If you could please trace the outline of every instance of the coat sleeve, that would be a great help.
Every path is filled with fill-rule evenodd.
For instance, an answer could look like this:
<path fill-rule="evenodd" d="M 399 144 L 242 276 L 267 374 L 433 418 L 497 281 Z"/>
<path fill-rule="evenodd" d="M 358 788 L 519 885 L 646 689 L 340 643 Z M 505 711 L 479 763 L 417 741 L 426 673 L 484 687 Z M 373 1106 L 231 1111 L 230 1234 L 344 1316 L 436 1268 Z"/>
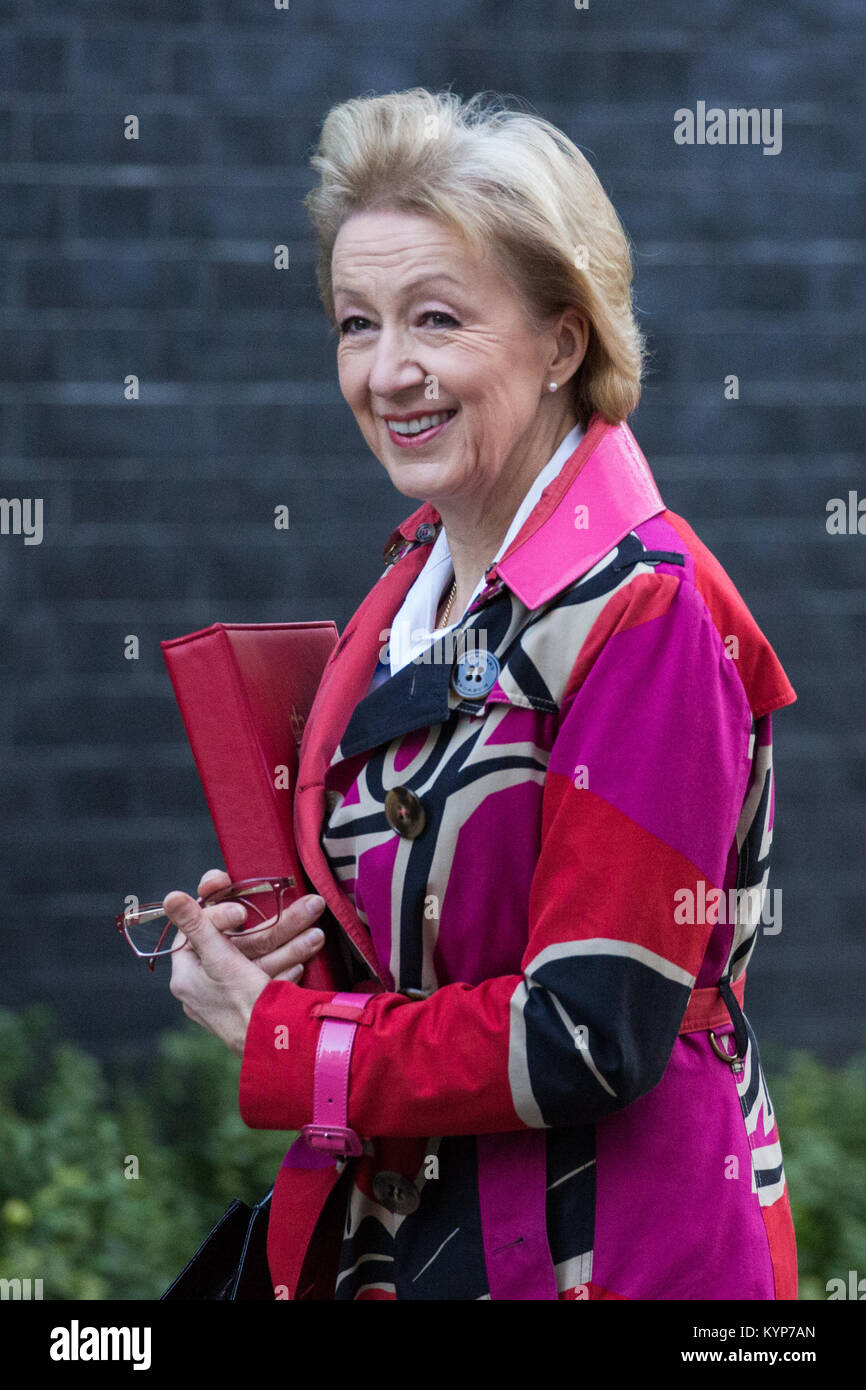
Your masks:
<path fill-rule="evenodd" d="M 397 993 L 379 993 L 368 1002 L 355 1038 L 350 1073 L 348 1123 L 364 1137 L 483 1133 L 594 1122 L 628 1105 L 658 1083 L 664 1073 L 713 925 L 689 920 L 682 903 L 724 885 L 750 769 L 751 712 L 738 673 L 700 595 L 687 579 L 665 573 L 640 574 L 609 599 L 584 644 L 565 691 L 544 785 L 540 849 L 530 889 L 528 941 L 519 972 L 472 985 L 453 982 L 417 1003 Z M 250 1127 L 296 1129 L 312 1120 L 314 1059 L 320 1023 L 310 1009 L 333 995 L 272 980 L 255 1004 L 243 1056 L 239 1095 L 242 1117 Z M 466 923 L 467 932 L 495 932 L 496 901 L 478 901 L 478 920 Z"/>

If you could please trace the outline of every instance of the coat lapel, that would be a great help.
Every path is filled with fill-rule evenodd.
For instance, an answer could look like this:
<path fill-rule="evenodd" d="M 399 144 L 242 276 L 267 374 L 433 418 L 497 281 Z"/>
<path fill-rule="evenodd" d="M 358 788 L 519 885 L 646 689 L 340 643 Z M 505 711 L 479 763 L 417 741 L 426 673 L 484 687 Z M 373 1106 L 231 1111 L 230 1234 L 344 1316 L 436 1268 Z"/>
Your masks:
<path fill-rule="evenodd" d="M 294 823 L 298 851 L 308 876 L 342 926 L 367 968 L 386 986 L 368 931 L 331 871 L 319 840 L 326 813 L 326 776 L 338 747 L 345 758 L 413 729 L 444 721 L 449 714 L 450 660 L 408 666 L 367 696 L 379 651 L 408 590 L 425 563 L 441 517 L 434 505 L 426 501 L 391 534 L 384 552 L 390 566 L 352 617 L 326 666 L 303 735 L 294 808 Z M 488 571 L 486 586 L 468 611 L 467 623 L 486 620 L 481 612 L 505 586 L 531 611 L 546 603 L 587 572 L 635 527 L 665 508 L 643 454 L 626 424 L 613 425 L 595 414 L 578 448 L 546 490 L 501 560 Z"/>
<path fill-rule="evenodd" d="M 402 564 L 392 566 L 374 586 L 348 624 L 325 668 L 305 726 L 300 752 L 297 787 L 294 802 L 294 828 L 298 852 L 309 879 L 343 927 L 359 955 L 373 973 L 385 984 L 385 979 L 375 955 L 369 933 L 331 871 L 319 840 L 326 810 L 324 778 L 340 738 L 356 705 L 363 697 L 373 673 L 383 639 L 379 634 L 390 627 L 403 599 L 429 554 L 426 544 L 420 544 L 408 554 Z"/>
<path fill-rule="evenodd" d="M 538 608 L 590 570 L 633 529 L 665 508 L 647 463 L 631 431 L 624 423 L 614 426 L 596 414 L 574 455 L 542 494 L 539 501 L 489 578 L 492 583 L 498 576 L 529 609 Z"/>

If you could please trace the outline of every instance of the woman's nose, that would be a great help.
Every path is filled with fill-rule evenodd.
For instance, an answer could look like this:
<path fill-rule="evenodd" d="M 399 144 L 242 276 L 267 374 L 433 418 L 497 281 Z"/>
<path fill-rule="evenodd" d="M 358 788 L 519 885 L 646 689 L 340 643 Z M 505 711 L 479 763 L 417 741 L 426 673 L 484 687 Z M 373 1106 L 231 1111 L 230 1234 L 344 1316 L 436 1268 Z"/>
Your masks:
<path fill-rule="evenodd" d="M 403 389 L 424 382 L 424 371 L 412 354 L 410 340 L 398 330 L 383 328 L 377 338 L 371 359 L 368 385 L 370 393 L 383 399 L 393 398 Z"/>

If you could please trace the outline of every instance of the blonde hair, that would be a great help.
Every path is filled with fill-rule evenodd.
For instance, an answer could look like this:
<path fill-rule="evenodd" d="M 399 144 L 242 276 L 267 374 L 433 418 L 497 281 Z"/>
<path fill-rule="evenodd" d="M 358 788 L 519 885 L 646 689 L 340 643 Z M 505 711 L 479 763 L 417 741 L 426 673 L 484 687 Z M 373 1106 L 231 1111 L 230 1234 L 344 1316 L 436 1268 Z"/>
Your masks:
<path fill-rule="evenodd" d="M 589 162 L 565 134 L 540 116 L 504 107 L 502 98 L 481 93 L 466 101 L 449 91 L 432 92 L 420 87 L 385 95 L 353 98 L 330 109 L 311 163 L 320 181 L 304 200 L 318 238 L 317 280 L 323 304 L 331 324 L 335 323 L 331 270 L 332 249 L 341 226 L 353 213 L 385 208 L 431 216 L 452 228 L 479 252 L 496 255 L 536 323 L 572 305 L 589 319 L 590 337 L 585 359 L 569 384 L 578 417 L 584 428 L 594 411 L 617 424 L 638 406 L 645 349 L 631 300 L 632 261 L 628 236 Z"/>

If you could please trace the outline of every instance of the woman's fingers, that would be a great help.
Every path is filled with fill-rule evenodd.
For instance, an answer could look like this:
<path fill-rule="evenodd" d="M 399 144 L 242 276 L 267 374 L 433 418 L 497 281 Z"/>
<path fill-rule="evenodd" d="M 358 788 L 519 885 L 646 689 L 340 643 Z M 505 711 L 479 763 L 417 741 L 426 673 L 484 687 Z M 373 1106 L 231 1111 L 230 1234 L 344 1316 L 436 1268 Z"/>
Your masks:
<path fill-rule="evenodd" d="M 324 943 L 324 934 L 319 928 L 313 927 L 277 949 L 256 957 L 255 963 L 272 978 L 283 978 L 286 973 L 298 965 L 302 965 L 312 958 Z"/>
<path fill-rule="evenodd" d="M 294 983 L 298 983 L 303 974 L 304 966 L 299 964 L 286 971 L 281 972 L 271 978 L 280 981 L 286 981 Z"/>
<path fill-rule="evenodd" d="M 264 967 L 263 958 L 301 937 L 313 927 L 324 908 L 324 900 L 318 895 L 309 895 L 298 900 L 285 909 L 274 926 L 264 931 L 257 931 L 249 935 L 241 934 L 233 938 L 233 942 L 242 953 Z M 291 958 L 290 964 L 306 959 L 312 950 L 305 953 L 303 948 L 300 953 Z M 316 947 L 322 943 L 319 939 L 310 938 L 305 947 L 310 947 L 315 939 Z M 255 922 L 248 915 L 247 922 L 249 927 L 255 927 Z"/>
<path fill-rule="evenodd" d="M 225 871 L 218 869 L 212 869 L 205 872 L 200 881 L 197 888 L 197 894 L 199 898 L 204 898 L 210 893 L 229 885 L 231 881 L 230 877 Z"/>
<path fill-rule="evenodd" d="M 245 911 L 240 905 L 218 904 L 202 909 L 210 921 L 219 931 L 238 933 L 231 937 L 231 944 L 249 960 L 254 962 L 271 978 L 296 982 L 302 976 L 304 964 L 314 956 L 324 943 L 324 933 L 315 925 L 326 905 L 319 894 L 309 894 L 291 903 L 272 927 L 264 931 L 253 930 L 247 935 L 241 927 L 256 928 L 256 917 L 246 909 L 244 922 L 235 921 L 236 910 Z M 229 884 L 232 880 L 223 870 L 211 869 L 203 875 L 198 886 L 198 896 L 203 899 Z"/>
<path fill-rule="evenodd" d="M 237 931 L 246 917 L 246 910 L 241 904 L 228 902 L 205 909 L 189 895 L 174 889 L 163 899 L 163 907 L 171 922 L 179 928 L 204 964 L 212 964 L 217 971 L 221 967 L 231 969 L 231 960 L 239 961 L 239 953 L 232 950 L 231 942 L 227 941 L 224 934 L 228 931 Z M 182 962 L 179 968 L 184 969 L 188 962 Z"/>

